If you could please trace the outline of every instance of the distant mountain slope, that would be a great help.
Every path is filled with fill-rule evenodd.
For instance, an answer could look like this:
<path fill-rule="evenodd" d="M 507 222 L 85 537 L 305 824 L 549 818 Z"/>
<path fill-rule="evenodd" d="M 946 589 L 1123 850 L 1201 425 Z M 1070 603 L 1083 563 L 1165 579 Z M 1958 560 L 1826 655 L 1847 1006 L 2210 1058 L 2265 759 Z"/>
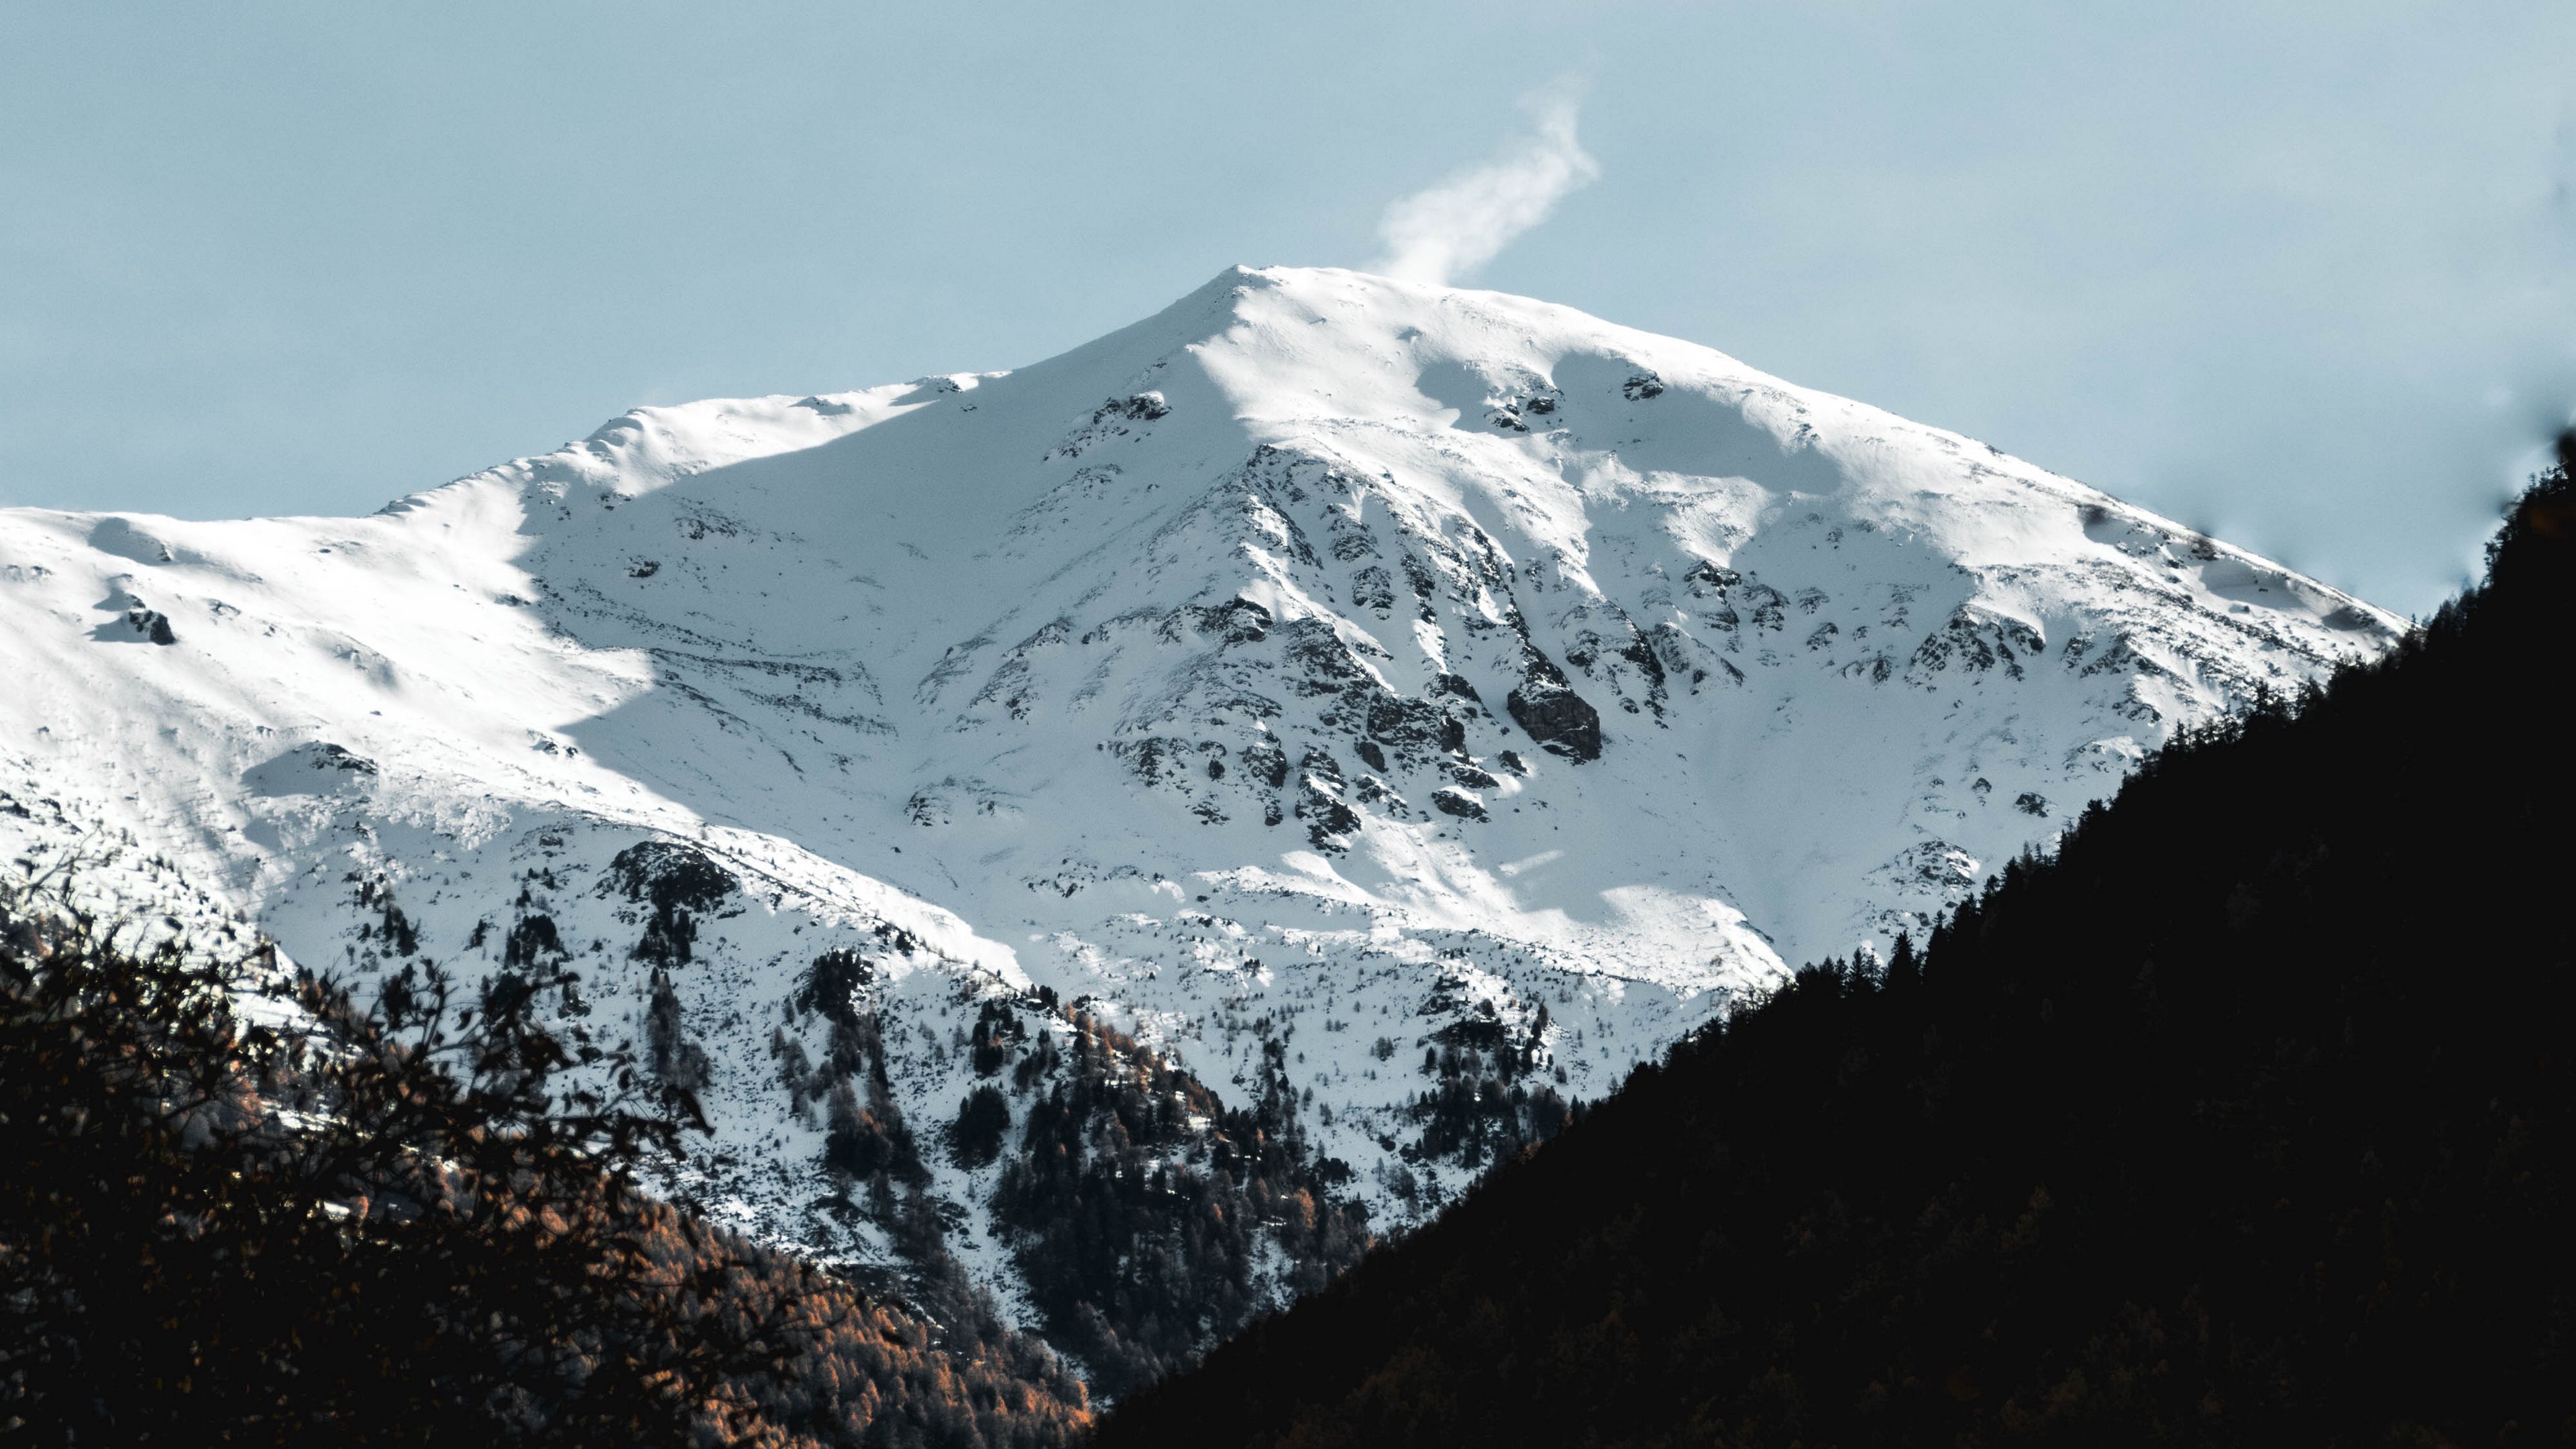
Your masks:
<path fill-rule="evenodd" d="M 2576 1206 L 2576 925 L 2562 668 L 2576 630 L 2576 494 L 2563 467 L 2523 499 L 2492 558 L 2491 581 L 2383 662 L 2339 678 L 2323 696 L 2167 747 L 2047 862 L 2024 862 L 1883 978 L 1823 967 L 1652 1067 L 1531 1159 L 1500 1171 L 1430 1227 L 1112 1415 L 1100 1445 L 1742 1444 L 2545 1444 L 2576 1438 L 2576 1255 L 2565 1229 Z"/>
<path fill-rule="evenodd" d="M 1000 1054 L 1093 1044 L 1147 1081 L 1168 1065 L 1289 1133 L 1294 1157 L 1247 1179 L 1216 1115 L 1193 1109 L 1149 1130 L 1158 1162 L 1410 1217 L 1744 991 L 1798 961 L 1918 927 L 2026 841 L 2047 838 L 2168 734 L 2387 647 L 2393 620 L 2314 582 L 1955 436 L 1769 378 L 1717 353 L 1531 301 L 1330 271 L 1229 271 L 1155 317 L 1036 367 L 840 394 L 639 409 L 578 444 L 403 500 L 373 518 L 221 522 L 0 512 L 0 761 L 21 845 L 104 822 L 264 924 L 298 960 L 360 973 L 423 954 L 472 975 L 570 959 L 586 976 L 565 1026 L 600 1043 L 650 1034 L 657 1064 L 701 1095 L 715 1136 L 684 1184 L 720 1215 L 815 1252 L 889 1263 L 933 1216 L 968 1275 L 1061 1329 L 1025 1279 L 1036 1239 L 994 1213 L 1045 1084 L 999 1075 Z M 1329 1211 L 1295 1245 L 1217 1254 L 1244 1301 L 1265 1301 L 1339 1252 Z M 1095 1283 L 1096 1355 L 1225 1329 Z M 973 1168 L 940 1148 L 969 1091 L 1000 1083 L 1008 1152 Z"/>

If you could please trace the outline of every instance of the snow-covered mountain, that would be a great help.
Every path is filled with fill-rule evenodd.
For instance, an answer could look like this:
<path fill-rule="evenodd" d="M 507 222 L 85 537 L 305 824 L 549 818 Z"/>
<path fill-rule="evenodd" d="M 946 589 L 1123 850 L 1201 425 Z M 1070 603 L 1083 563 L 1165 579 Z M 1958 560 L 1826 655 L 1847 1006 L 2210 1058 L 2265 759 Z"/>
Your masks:
<path fill-rule="evenodd" d="M 359 975 L 422 956 L 468 974 L 568 960 L 565 1025 L 584 1039 L 634 1038 L 700 1090 L 716 1136 L 692 1183 L 715 1210 L 827 1252 L 888 1255 L 885 1225 L 817 1207 L 825 1128 L 781 1061 L 823 1047 L 813 963 L 841 950 L 879 1027 L 889 1090 L 925 1141 L 979 1079 L 967 1032 L 1006 1001 L 1061 1037 L 1074 1001 L 1238 1104 L 1284 1073 L 1313 1155 L 1337 1159 L 1381 1221 L 1418 1212 L 1461 1179 L 1419 1148 L 1424 1053 L 1480 1041 L 1583 1096 L 1786 965 L 1893 939 L 2068 819 L 2173 730 L 2387 644 L 2397 621 L 2325 586 L 1963 438 L 1778 381 L 1718 353 L 1528 300 L 1327 270 L 1231 270 L 1154 317 L 1038 366 L 835 394 L 638 409 L 576 444 L 401 500 L 371 518 L 209 522 L 26 510 L 0 513 L 0 782 L 18 855 L 49 853 L 102 824 L 265 928 L 298 960 Z M 924 1145 L 957 1258 L 1015 1304 L 1010 1235 L 991 1231 L 996 1168 L 962 1169 Z"/>

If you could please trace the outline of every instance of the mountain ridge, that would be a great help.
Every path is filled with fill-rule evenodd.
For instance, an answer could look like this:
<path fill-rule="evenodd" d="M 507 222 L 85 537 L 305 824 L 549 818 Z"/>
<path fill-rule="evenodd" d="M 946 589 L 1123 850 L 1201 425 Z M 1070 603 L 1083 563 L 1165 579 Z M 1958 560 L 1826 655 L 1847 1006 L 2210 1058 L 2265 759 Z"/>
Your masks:
<path fill-rule="evenodd" d="M 486 976 L 542 950 L 584 971 L 571 1030 L 661 1042 L 656 1058 L 703 1099 L 713 1140 L 678 1183 L 727 1221 L 831 1257 L 899 1260 L 894 1220 L 827 1189 L 833 1120 L 781 1064 L 847 1025 L 813 1003 L 819 962 L 849 953 L 885 1092 L 866 1112 L 919 1123 L 925 1200 L 949 1205 L 949 1251 L 1018 1313 L 1026 1239 L 992 1214 L 1003 1170 L 942 1161 L 931 1129 L 988 1080 L 989 1010 L 1008 1004 L 1071 1049 L 1075 1010 L 1243 1104 L 1285 1095 L 1312 1161 L 1379 1221 L 1408 1220 L 1559 1110 L 1797 961 L 1918 930 L 1998 860 L 2049 834 L 2166 736 L 2387 646 L 2396 621 L 2314 581 L 1963 439 L 1771 378 L 1719 353 L 1525 300 L 1323 270 L 1232 269 L 1140 323 L 1032 367 L 839 393 L 636 409 L 574 444 L 395 501 L 374 517 L 209 523 L 23 510 L 0 513 L 1 664 L 32 684 L 0 712 L 12 796 L 57 806 L 8 820 L 18 852 L 63 846 L 69 821 L 111 822 L 261 923 L 298 961 L 363 977 L 420 954 Z M 1482 1064 L 1465 1101 L 1438 1102 L 1442 1050 Z M 1045 1090 L 1009 1093 L 1014 1130 Z"/>

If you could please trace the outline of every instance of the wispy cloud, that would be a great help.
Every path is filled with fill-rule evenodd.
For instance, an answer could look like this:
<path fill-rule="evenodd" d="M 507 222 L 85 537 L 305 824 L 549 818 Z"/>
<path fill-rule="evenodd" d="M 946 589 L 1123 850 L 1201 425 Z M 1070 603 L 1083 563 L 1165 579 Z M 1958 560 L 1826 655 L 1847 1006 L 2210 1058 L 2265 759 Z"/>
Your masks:
<path fill-rule="evenodd" d="M 1577 140 L 1578 99 L 1560 90 L 1525 103 L 1534 129 L 1508 144 L 1493 158 L 1390 205 L 1380 224 L 1383 252 L 1370 269 L 1389 275 L 1444 284 L 1474 271 L 1548 216 L 1565 196 L 1596 179 L 1601 168 Z"/>

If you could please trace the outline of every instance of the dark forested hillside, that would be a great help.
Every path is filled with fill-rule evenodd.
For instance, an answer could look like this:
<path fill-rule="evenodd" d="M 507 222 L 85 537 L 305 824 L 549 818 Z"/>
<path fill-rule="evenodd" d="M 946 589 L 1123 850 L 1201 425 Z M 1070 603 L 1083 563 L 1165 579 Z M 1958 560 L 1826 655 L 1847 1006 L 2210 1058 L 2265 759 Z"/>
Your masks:
<path fill-rule="evenodd" d="M 2022 860 L 1928 942 L 1869 972 L 1828 964 L 1674 1053 L 1430 1227 L 1115 1412 L 1098 1436 L 1107 1449 L 1169 1444 L 2549 1444 L 2576 1441 L 2576 927 L 2571 927 L 2569 671 L 2576 658 L 2576 499 L 2563 464 L 2522 498 L 2491 553 L 2489 579 L 2380 663 L 2164 751 L 2044 860 Z"/>

